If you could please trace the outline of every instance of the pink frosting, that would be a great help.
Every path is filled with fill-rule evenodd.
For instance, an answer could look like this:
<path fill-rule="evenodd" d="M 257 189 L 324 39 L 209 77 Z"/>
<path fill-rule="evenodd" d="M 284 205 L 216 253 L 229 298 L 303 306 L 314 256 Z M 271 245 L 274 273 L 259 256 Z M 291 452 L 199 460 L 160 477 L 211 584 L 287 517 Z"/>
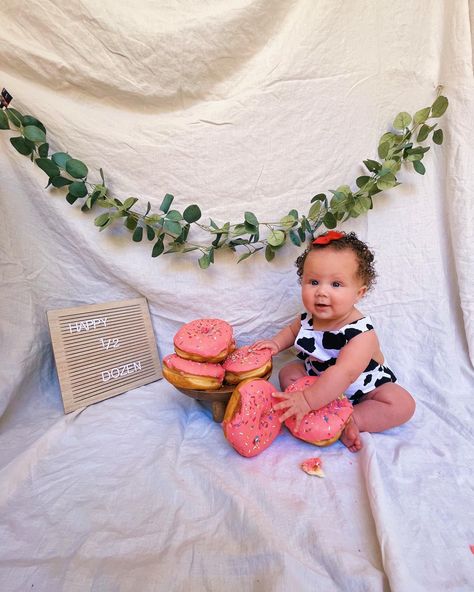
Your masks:
<path fill-rule="evenodd" d="M 163 362 L 167 367 L 176 371 L 198 376 L 214 377 L 221 380 L 224 378 L 225 372 L 223 368 L 220 364 L 208 363 L 203 363 L 181 358 L 175 354 L 170 354 L 163 359 Z"/>
<path fill-rule="evenodd" d="M 279 418 L 280 412 L 275 411 L 272 406 L 279 401 L 271 396 L 276 390 L 272 384 L 262 379 L 256 379 L 245 382 L 238 387 L 241 399 L 240 409 L 228 420 L 224 419 L 223 428 L 226 438 L 238 453 L 245 457 L 253 457 L 264 451 L 274 440 L 278 435 L 281 429 Z"/>
<path fill-rule="evenodd" d="M 223 364 L 224 369 L 229 372 L 245 372 L 253 370 L 265 365 L 271 359 L 272 355 L 271 350 L 266 348 L 265 349 L 248 351 L 251 346 L 243 346 L 230 354 L 226 359 Z"/>
<path fill-rule="evenodd" d="M 182 326 L 176 334 L 174 338 L 174 345 L 179 349 L 189 353 L 212 357 L 216 356 L 228 347 L 233 338 L 233 332 L 232 328 L 227 322 L 217 319 L 197 319 Z"/>
<path fill-rule="evenodd" d="M 295 430 L 295 425 L 296 419 L 292 417 L 286 420 L 285 424 L 294 436 L 305 441 L 312 443 L 328 440 L 340 435 L 341 432 L 352 413 L 352 405 L 345 397 L 331 401 L 328 405 L 317 410 L 309 412 L 303 419 L 297 432 Z M 294 392 L 303 390 L 319 379 L 315 376 L 307 376 L 301 378 L 288 386 L 285 392 Z"/>

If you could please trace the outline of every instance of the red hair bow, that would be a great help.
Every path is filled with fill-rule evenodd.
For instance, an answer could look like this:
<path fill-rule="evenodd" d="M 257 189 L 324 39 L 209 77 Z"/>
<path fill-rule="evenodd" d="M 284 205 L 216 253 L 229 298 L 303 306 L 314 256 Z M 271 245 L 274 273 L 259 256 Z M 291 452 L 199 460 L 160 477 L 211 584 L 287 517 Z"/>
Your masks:
<path fill-rule="evenodd" d="M 325 234 L 320 236 L 312 242 L 313 246 L 315 244 L 329 244 L 331 241 L 341 239 L 344 235 L 345 234 L 337 231 L 331 231 L 333 230 L 329 231 Z"/>

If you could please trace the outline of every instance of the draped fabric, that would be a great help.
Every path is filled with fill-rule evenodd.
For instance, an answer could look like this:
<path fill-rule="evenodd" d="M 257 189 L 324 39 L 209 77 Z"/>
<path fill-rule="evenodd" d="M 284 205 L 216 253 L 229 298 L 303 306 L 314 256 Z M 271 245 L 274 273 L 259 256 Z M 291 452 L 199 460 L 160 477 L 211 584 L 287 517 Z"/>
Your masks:
<path fill-rule="evenodd" d="M 320 450 L 291 436 L 286 429 L 260 457 L 243 459 L 230 447 L 208 409 L 162 380 L 64 416 L 46 314 L 49 310 L 138 297 L 147 298 L 160 357 L 172 352 L 172 336 L 185 321 L 209 317 L 228 320 L 240 346 L 271 335 L 293 319 L 302 306 L 293 262 L 302 249 L 285 245 L 270 264 L 261 253 L 236 265 L 238 254 L 216 252 L 215 264 L 201 271 L 196 252 L 150 258 L 152 243 L 135 243 L 119 224 L 99 233 L 92 214 L 65 202 L 65 191 L 47 187 L 45 173 L 11 147 L 8 131 L 0 131 L 0 295 L 0 577 L 2 592 L 210 590 L 411 592 L 437 590 L 457 592 L 472 589 L 474 572 L 472 515 L 474 310 L 473 113 L 473 2 L 358 0 L 351 2 L 323 0 L 176 0 L 121 2 L 5 0 L 0 5 L 0 82 L 14 97 L 11 106 L 44 122 L 53 151 L 66 151 L 89 166 L 91 182 L 98 182 L 101 167 L 111 194 L 121 199 L 134 195 L 157 211 L 166 192 L 174 195 L 177 210 L 198 203 L 206 221 L 239 223 L 247 210 L 266 222 L 277 221 L 291 209 L 307 213 L 312 196 L 346 183 L 354 187 L 364 159 L 377 157 L 377 141 L 400 111 L 414 112 L 433 103 L 440 84 L 451 105 L 439 123 L 446 140 L 425 155 L 426 175 L 420 176 L 407 164 L 398 174 L 402 185 L 374 197 L 374 210 L 341 226 L 356 233 L 376 251 L 377 286 L 359 305 L 374 320 L 382 349 L 399 381 L 417 400 L 416 414 L 408 424 L 380 434 L 363 434 L 363 451 L 353 455 L 339 443 Z M 327 478 L 308 477 L 298 465 L 310 456 L 321 456 Z M 276 359 L 276 369 L 295 355 L 289 351 Z M 195 243 L 208 236 L 192 231 Z"/>

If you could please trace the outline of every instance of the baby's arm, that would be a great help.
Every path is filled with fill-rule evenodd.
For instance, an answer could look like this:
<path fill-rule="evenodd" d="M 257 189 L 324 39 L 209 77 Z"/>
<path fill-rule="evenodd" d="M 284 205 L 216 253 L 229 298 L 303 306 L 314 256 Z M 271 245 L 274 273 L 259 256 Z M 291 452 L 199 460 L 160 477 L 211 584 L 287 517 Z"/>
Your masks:
<path fill-rule="evenodd" d="M 290 325 L 286 326 L 272 338 L 268 340 L 257 340 L 251 347 L 251 349 L 258 350 L 266 348 L 271 349 L 273 355 L 274 355 L 292 346 L 301 327 L 301 320 L 298 316 Z"/>
<path fill-rule="evenodd" d="M 284 400 L 276 405 L 274 409 L 286 409 L 286 412 L 281 415 L 280 420 L 282 422 L 294 415 L 296 416 L 296 429 L 307 412 L 323 407 L 346 391 L 349 386 L 356 380 L 365 369 L 374 355 L 379 349 L 378 339 L 374 331 L 370 330 L 355 337 L 346 345 L 342 349 L 335 365 L 330 367 L 323 372 L 315 383 L 302 391 L 291 393 L 278 393 L 274 395 Z"/>

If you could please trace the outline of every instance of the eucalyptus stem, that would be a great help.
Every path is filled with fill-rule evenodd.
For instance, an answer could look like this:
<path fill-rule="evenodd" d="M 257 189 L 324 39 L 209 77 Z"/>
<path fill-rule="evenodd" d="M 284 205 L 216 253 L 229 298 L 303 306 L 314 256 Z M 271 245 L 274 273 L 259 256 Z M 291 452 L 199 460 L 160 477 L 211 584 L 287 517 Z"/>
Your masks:
<path fill-rule="evenodd" d="M 0 129 L 18 133 L 9 140 L 17 152 L 29 158 L 48 175 L 48 184 L 58 189 L 67 189 L 66 199 L 70 205 L 82 199 L 81 210 L 85 212 L 99 207 L 108 210 L 95 217 L 94 222 L 100 231 L 120 220 L 131 234 L 133 242 L 141 242 L 145 237 L 153 243 L 152 258 L 162 254 L 200 251 L 199 266 L 204 269 L 214 263 L 214 254 L 217 249 L 229 249 L 236 252 L 245 247 L 237 262 L 243 261 L 264 248 L 266 261 L 271 261 L 287 241 L 299 247 L 322 226 L 331 229 L 350 218 L 355 218 L 373 208 L 373 196 L 401 184 L 396 177 L 403 164 L 410 164 L 416 172 L 423 175 L 426 169 L 421 161 L 431 147 L 422 144 L 431 136 L 434 144 L 443 144 L 443 133 L 436 123 L 428 126 L 427 120 L 441 118 L 448 106 L 448 99 L 439 93 L 432 105 L 419 110 L 412 116 L 406 112 L 399 113 L 394 119 L 391 130 L 381 136 L 377 150 L 379 160 L 369 159 L 363 161 L 369 174 L 360 176 L 356 180 L 357 190 L 353 191 L 349 185 L 341 185 L 337 189 L 315 195 L 311 200 L 308 212 L 300 215 L 295 208 L 277 221 L 259 221 L 254 213 L 245 211 L 242 222 L 233 223 L 227 222 L 220 226 L 211 218 L 208 225 L 200 222 L 202 214 L 198 205 L 192 204 L 184 208 L 183 212 L 171 208 L 174 198 L 171 194 L 165 194 L 158 212 L 152 213 L 149 201 L 144 215 L 132 207 L 140 200 L 131 196 L 122 201 L 110 195 L 102 169 L 99 169 L 101 182 L 94 183 L 88 180 L 89 171 L 87 165 L 64 152 L 49 153 L 45 126 L 31 115 L 24 115 L 15 109 L 6 106 L 0 112 Z M 204 244 L 187 241 L 192 225 L 209 234 L 209 242 Z M 260 233 L 265 227 L 268 233 L 262 237 Z"/>

